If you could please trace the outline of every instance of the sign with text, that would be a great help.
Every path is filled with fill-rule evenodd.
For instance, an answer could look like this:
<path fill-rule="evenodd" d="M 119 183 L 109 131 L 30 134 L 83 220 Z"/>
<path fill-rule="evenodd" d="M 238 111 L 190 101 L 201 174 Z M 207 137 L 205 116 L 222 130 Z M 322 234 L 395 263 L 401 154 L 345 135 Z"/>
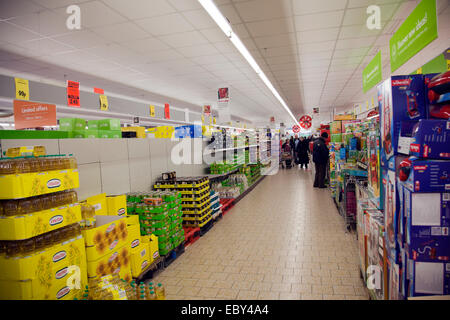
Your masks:
<path fill-rule="evenodd" d="M 79 82 L 72 81 L 68 81 L 67 84 L 67 96 L 68 106 L 75 107 L 80 107 L 80 99 L 79 86 Z"/>
<path fill-rule="evenodd" d="M 29 100 L 29 81 L 25 79 L 17 78 L 15 78 L 15 79 L 16 99 L 27 100 Z"/>
<path fill-rule="evenodd" d="M 363 92 L 365 93 L 368 91 L 380 82 L 382 81 L 382 68 L 381 55 L 381 51 L 379 51 L 376 55 L 369 63 L 363 71 L 362 75 L 363 79 Z"/>
<path fill-rule="evenodd" d="M 275 123 L 275 118 L 273 115 L 271 118 L 270 116 L 270 121 L 271 123 Z"/>
<path fill-rule="evenodd" d="M 107 111 L 109 108 L 108 100 L 106 95 L 101 95 L 99 96 L 100 102 L 100 109 L 103 111 Z"/>
<path fill-rule="evenodd" d="M 164 109 L 165 119 L 170 119 L 170 107 L 168 103 L 167 102 L 164 106 Z"/>
<path fill-rule="evenodd" d="M 37 102 L 14 100 L 13 104 L 14 106 L 14 120 L 16 130 L 20 129 L 41 127 L 46 126 L 57 126 L 56 113 L 56 105 L 50 104 L 46 104 Z"/>
<path fill-rule="evenodd" d="M 211 106 L 209 105 L 204 105 L 203 111 L 204 115 L 209 116 L 211 115 Z"/>
<path fill-rule="evenodd" d="M 104 94 L 104 90 L 100 88 L 95 88 L 94 86 L 94 93 L 99 94 Z"/>
<path fill-rule="evenodd" d="M 218 91 L 218 101 L 221 102 L 228 102 L 229 100 L 229 88 L 219 88 Z"/>
<path fill-rule="evenodd" d="M 150 105 L 150 115 L 151 117 L 155 117 L 155 106 L 154 105 Z"/>
<path fill-rule="evenodd" d="M 313 108 L 313 114 L 319 114 L 319 108 L 317 107 L 315 108 Z"/>
<path fill-rule="evenodd" d="M 396 70 L 431 42 L 438 37 L 436 7 L 436 0 L 422 0 L 394 34 L 390 40 L 390 50 L 391 72 Z"/>

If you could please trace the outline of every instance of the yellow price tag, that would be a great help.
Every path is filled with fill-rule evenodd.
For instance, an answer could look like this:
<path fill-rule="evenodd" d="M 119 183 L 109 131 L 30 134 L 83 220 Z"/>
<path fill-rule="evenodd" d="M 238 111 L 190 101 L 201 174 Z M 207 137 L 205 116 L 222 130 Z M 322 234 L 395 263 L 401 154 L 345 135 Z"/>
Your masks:
<path fill-rule="evenodd" d="M 27 100 L 29 100 L 29 81 L 25 79 L 17 78 L 15 78 L 16 95 L 16 99 Z"/>
<path fill-rule="evenodd" d="M 150 115 L 151 117 L 155 117 L 155 106 L 154 105 L 150 105 Z"/>
<path fill-rule="evenodd" d="M 422 68 L 418 68 L 420 69 L 417 69 L 416 74 L 422 74 L 423 72 L 422 73 Z"/>
<path fill-rule="evenodd" d="M 98 96 L 100 97 L 100 109 L 104 111 L 107 111 L 109 106 L 108 107 L 108 103 L 107 96 L 103 95 Z"/>
<path fill-rule="evenodd" d="M 216 119 L 217 118 L 213 117 L 213 124 L 216 124 Z"/>
<path fill-rule="evenodd" d="M 209 123 L 212 124 L 212 117 L 210 115 L 209 119 Z"/>
<path fill-rule="evenodd" d="M 366 101 L 366 110 L 369 110 L 369 101 Z"/>
<path fill-rule="evenodd" d="M 447 60 L 447 71 L 450 71 L 450 60 Z"/>
<path fill-rule="evenodd" d="M 205 119 L 203 113 L 201 117 L 202 125 L 205 121 Z"/>
<path fill-rule="evenodd" d="M 371 107 L 374 108 L 375 107 L 374 102 L 374 98 L 372 97 L 371 103 Z"/>

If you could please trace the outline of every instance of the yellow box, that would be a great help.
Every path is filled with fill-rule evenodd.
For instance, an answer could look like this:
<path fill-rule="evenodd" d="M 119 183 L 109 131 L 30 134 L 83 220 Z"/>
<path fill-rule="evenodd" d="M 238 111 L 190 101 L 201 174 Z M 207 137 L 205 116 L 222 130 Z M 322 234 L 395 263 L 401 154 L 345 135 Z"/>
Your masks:
<path fill-rule="evenodd" d="M 106 197 L 107 207 L 107 211 L 109 215 L 127 216 L 127 212 L 126 195 L 119 195 L 117 196 L 108 196 Z"/>
<path fill-rule="evenodd" d="M 126 280 L 127 282 L 131 282 L 132 278 L 131 269 L 131 264 L 129 261 L 127 266 L 123 265 L 119 268 L 114 271 L 118 271 L 120 278 Z M 88 272 L 88 280 L 97 278 L 100 277 L 95 275 L 93 276 L 89 276 L 89 271 Z M 89 269 L 89 265 L 90 263 L 88 261 L 88 269 Z"/>
<path fill-rule="evenodd" d="M 78 222 L 82 220 L 80 205 L 78 204 L 70 204 L 70 205 L 38 212 L 22 216 L 6 217 L 0 219 L 0 238 L 3 240 L 18 240 L 27 239 Z"/>
<path fill-rule="evenodd" d="M 125 217 L 111 216 L 96 216 L 96 228 L 83 230 L 82 233 L 85 240 L 87 261 L 95 261 L 108 254 L 129 243 L 128 240 L 128 232 Z"/>
<path fill-rule="evenodd" d="M 127 225 L 140 225 L 139 219 L 139 215 L 128 215 L 126 216 L 127 220 Z"/>
<path fill-rule="evenodd" d="M 87 269 L 88 277 L 105 276 L 103 275 L 118 273 L 122 276 L 121 270 L 126 273 L 127 270 L 130 271 L 130 250 L 127 244 L 122 245 L 124 246 L 118 247 L 113 251 L 103 256 L 97 260 L 87 262 Z"/>
<path fill-rule="evenodd" d="M 141 246 L 139 250 L 132 252 L 131 257 L 131 266 L 132 276 L 136 278 L 137 277 L 148 267 L 151 263 L 149 255 L 149 248 L 145 246 Z"/>
<path fill-rule="evenodd" d="M 108 215 L 108 210 L 106 198 L 106 195 L 107 194 L 104 193 L 90 197 L 86 199 L 86 202 L 91 205 L 94 206 L 96 215 Z"/>
<path fill-rule="evenodd" d="M 149 248 L 150 263 L 154 263 L 152 262 L 157 259 L 160 255 L 159 256 L 158 238 L 153 234 L 148 237 L 150 237 L 149 239 L 150 241 L 148 242 Z"/>
<path fill-rule="evenodd" d="M 142 242 L 140 232 L 140 225 L 133 224 L 135 225 L 129 225 L 127 226 L 128 232 L 128 237 L 130 246 L 130 250 L 133 252 L 139 250 Z"/>
<path fill-rule="evenodd" d="M 44 172 L 39 172 L 22 174 L 0 175 L 0 199 L 15 199 L 24 198 L 51 193 L 78 188 L 79 186 L 79 175 L 78 170 L 70 169 L 65 170 L 59 170 Z"/>
<path fill-rule="evenodd" d="M 146 132 L 145 127 L 123 127 L 121 128 L 122 132 L 136 132 L 136 137 L 139 138 L 146 138 Z"/>

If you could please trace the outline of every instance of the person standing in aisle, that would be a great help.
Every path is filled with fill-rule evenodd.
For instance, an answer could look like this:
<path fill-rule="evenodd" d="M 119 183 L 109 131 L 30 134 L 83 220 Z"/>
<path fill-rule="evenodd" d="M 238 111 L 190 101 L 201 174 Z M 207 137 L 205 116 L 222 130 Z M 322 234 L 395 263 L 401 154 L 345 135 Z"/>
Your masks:
<path fill-rule="evenodd" d="M 298 161 L 300 165 L 300 168 L 303 168 L 303 166 L 307 169 L 308 169 L 309 157 L 309 140 L 304 137 L 301 137 L 299 142 L 297 145 L 297 149 Z"/>
<path fill-rule="evenodd" d="M 291 153 L 291 154 L 294 158 L 294 155 L 295 151 L 294 153 L 295 147 L 294 136 L 291 136 L 289 141 Z"/>
<path fill-rule="evenodd" d="M 329 151 L 325 141 L 328 137 L 328 134 L 325 132 L 323 132 L 320 137 L 315 140 L 313 146 L 313 161 L 315 164 L 315 173 L 314 188 L 326 188 L 324 183 L 328 161 L 329 155 Z"/>
<path fill-rule="evenodd" d="M 294 144 L 295 142 L 294 149 L 294 160 L 296 165 L 299 164 L 298 149 L 298 147 L 300 140 L 297 134 L 295 135 Z"/>

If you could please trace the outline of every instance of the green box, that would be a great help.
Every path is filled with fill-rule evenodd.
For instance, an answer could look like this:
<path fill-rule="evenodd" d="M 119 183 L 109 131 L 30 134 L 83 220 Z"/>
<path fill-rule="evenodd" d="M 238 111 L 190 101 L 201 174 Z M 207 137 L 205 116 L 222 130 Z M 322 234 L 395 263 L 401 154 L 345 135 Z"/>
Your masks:
<path fill-rule="evenodd" d="M 86 120 L 78 118 L 60 118 L 59 121 L 59 130 L 62 131 L 70 131 L 85 130 L 86 128 Z"/>
<path fill-rule="evenodd" d="M 86 130 L 79 130 L 75 131 L 69 131 L 68 134 L 68 138 L 86 138 Z"/>
<path fill-rule="evenodd" d="M 120 123 L 120 119 L 101 119 L 103 120 L 98 120 L 98 129 L 101 130 L 120 131 L 121 129 Z"/>
<path fill-rule="evenodd" d="M 68 138 L 68 131 L 42 130 L 0 130 L 0 139 L 63 139 Z"/>
<path fill-rule="evenodd" d="M 333 142 L 337 143 L 342 142 L 342 134 L 331 134 L 331 135 L 330 139 L 332 143 Z"/>
<path fill-rule="evenodd" d="M 84 137 L 89 138 L 97 138 L 99 137 L 99 133 L 98 130 L 94 130 L 88 129 L 89 130 L 85 130 L 86 136 Z"/>
<path fill-rule="evenodd" d="M 122 133 L 121 131 L 113 130 L 98 130 L 98 138 L 122 138 Z"/>
<path fill-rule="evenodd" d="M 99 130 L 99 123 L 98 125 L 99 120 L 88 120 L 88 129 L 91 130 Z"/>

